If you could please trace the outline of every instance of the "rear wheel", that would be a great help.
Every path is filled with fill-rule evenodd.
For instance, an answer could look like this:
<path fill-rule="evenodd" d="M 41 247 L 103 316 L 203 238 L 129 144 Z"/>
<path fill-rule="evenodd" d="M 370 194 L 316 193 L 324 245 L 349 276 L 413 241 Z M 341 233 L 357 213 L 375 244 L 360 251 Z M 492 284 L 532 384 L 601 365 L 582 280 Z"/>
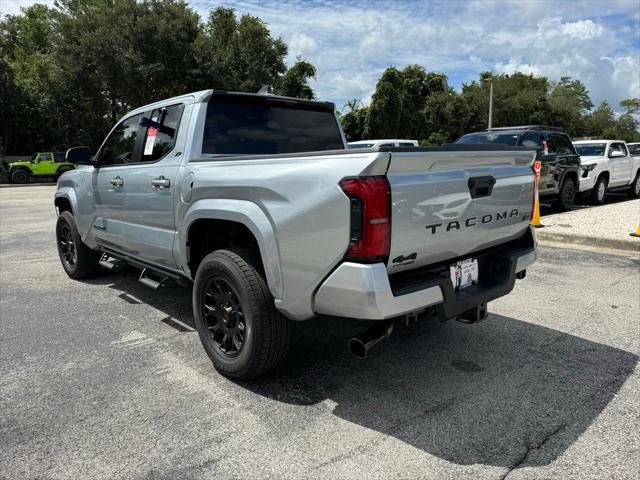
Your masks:
<path fill-rule="evenodd" d="M 31 176 L 29 172 L 21 168 L 19 168 L 12 172 L 11 177 L 11 181 L 14 183 L 21 184 L 25 184 L 29 182 Z"/>
<path fill-rule="evenodd" d="M 604 203 L 606 197 L 607 181 L 605 177 L 602 176 L 598 178 L 592 190 L 591 195 L 591 199 L 593 203 L 600 204 Z"/>
<path fill-rule="evenodd" d="M 202 343 L 216 370 L 227 377 L 237 379 L 250 379 L 276 367 L 284 358 L 288 349 L 290 322 L 275 309 L 273 297 L 260 273 L 242 256 L 232 250 L 219 250 L 206 256 L 198 267 L 193 292 L 193 303 L 195 322 Z"/>
<path fill-rule="evenodd" d="M 557 206 L 560 210 L 565 211 L 570 210 L 573 206 L 576 193 L 576 188 L 575 183 L 572 179 L 568 178 L 563 181 L 560 189 L 557 202 L 556 201 Z"/>
<path fill-rule="evenodd" d="M 99 269 L 99 265 L 100 253 L 87 247 L 82 241 L 78 231 L 72 213 L 65 211 L 59 215 L 56 225 L 56 237 L 59 256 L 64 269 L 70 278 L 77 279 L 89 278 L 97 273 Z"/>

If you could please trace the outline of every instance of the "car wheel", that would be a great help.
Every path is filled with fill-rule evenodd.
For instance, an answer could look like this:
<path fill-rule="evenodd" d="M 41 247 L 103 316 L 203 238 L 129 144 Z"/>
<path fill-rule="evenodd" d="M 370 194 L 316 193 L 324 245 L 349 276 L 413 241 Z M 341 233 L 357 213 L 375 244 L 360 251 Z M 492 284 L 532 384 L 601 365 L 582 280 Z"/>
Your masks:
<path fill-rule="evenodd" d="M 640 171 L 636 173 L 635 179 L 629 190 L 629 195 L 633 198 L 640 198 Z"/>
<path fill-rule="evenodd" d="M 606 196 L 607 182 L 606 178 L 601 176 L 598 179 L 592 190 L 591 194 L 591 198 L 593 203 L 600 204 L 604 203 Z"/>
<path fill-rule="evenodd" d="M 70 278 L 77 279 L 89 278 L 97 273 L 99 269 L 100 252 L 91 249 L 84 244 L 77 229 L 73 215 L 69 211 L 64 211 L 59 216 L 56 225 L 56 237 L 59 256 L 63 267 L 65 271 Z"/>
<path fill-rule="evenodd" d="M 570 210 L 573 206 L 576 193 L 576 188 L 575 184 L 573 180 L 568 178 L 563 181 L 560 189 L 558 197 L 557 206 L 561 211 L 565 211 Z"/>
<path fill-rule="evenodd" d="M 16 170 L 11 174 L 11 179 L 12 183 L 23 184 L 25 184 L 29 182 L 31 176 L 29 172 L 21 168 Z"/>
<path fill-rule="evenodd" d="M 255 267 L 244 257 L 232 250 L 218 250 L 206 256 L 198 267 L 193 290 L 193 303 L 195 323 L 202 343 L 216 370 L 226 377 L 244 380 L 251 379 L 279 365 L 287 353 L 290 333 L 289 320 L 279 313 L 275 307 L 274 300 L 263 278 Z"/>

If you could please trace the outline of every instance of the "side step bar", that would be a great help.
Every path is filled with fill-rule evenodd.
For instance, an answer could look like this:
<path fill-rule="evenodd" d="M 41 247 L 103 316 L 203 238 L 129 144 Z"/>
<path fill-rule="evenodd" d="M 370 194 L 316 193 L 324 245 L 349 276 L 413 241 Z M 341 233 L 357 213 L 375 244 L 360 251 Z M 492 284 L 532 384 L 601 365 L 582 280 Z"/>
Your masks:
<path fill-rule="evenodd" d="M 166 276 L 162 277 L 156 272 L 152 271 L 148 268 L 144 268 L 141 273 L 138 281 L 144 285 L 154 290 L 156 290 L 165 284 L 170 277 Z"/>
<path fill-rule="evenodd" d="M 103 253 L 99 261 L 99 265 L 104 268 L 115 273 L 121 269 L 125 264 L 123 260 L 118 258 L 112 257 L 106 253 Z"/>

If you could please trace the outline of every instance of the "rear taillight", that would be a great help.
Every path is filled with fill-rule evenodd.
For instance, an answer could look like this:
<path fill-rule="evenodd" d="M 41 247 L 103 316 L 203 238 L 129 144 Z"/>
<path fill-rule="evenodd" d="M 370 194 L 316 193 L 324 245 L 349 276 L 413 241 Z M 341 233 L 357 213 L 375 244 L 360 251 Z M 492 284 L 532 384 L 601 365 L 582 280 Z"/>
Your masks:
<path fill-rule="evenodd" d="M 382 176 L 372 176 L 368 177 L 356 177 L 343 179 L 340 183 L 340 187 L 350 199 L 351 205 L 351 215 L 350 238 L 349 246 L 345 256 L 347 260 L 370 263 L 381 261 L 386 262 L 389 255 L 391 232 L 390 204 L 391 200 L 390 186 L 386 177 Z"/>

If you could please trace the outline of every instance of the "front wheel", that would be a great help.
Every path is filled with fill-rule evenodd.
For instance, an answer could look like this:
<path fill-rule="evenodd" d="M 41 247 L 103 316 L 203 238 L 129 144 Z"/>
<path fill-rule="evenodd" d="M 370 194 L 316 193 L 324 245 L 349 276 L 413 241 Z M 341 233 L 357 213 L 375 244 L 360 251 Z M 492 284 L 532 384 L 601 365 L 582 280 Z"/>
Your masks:
<path fill-rule="evenodd" d="M 576 187 L 575 183 L 572 179 L 568 178 L 563 181 L 560 189 L 558 197 L 557 206 L 562 211 L 566 211 L 572 209 L 576 193 Z"/>
<path fill-rule="evenodd" d="M 593 203 L 599 204 L 603 204 L 606 196 L 607 182 L 606 178 L 602 177 L 599 177 L 594 186 L 591 193 L 591 198 Z"/>
<path fill-rule="evenodd" d="M 12 172 L 11 177 L 11 179 L 12 183 L 21 184 L 25 184 L 29 182 L 31 176 L 29 172 L 21 168 Z"/>
<path fill-rule="evenodd" d="M 198 267 L 193 290 L 193 303 L 195 323 L 202 343 L 216 370 L 226 377 L 244 380 L 250 379 L 276 367 L 284 358 L 288 349 L 290 330 L 289 320 L 280 314 L 275 307 L 274 300 L 264 280 L 256 268 L 242 256 L 232 250 L 218 250 L 206 256 Z"/>
<path fill-rule="evenodd" d="M 83 243 L 79 233 L 77 229 L 73 215 L 67 211 L 63 211 L 59 216 L 56 225 L 56 237 L 59 256 L 63 267 L 69 277 L 77 280 L 91 277 L 97 273 L 99 268 L 100 253 L 91 249 Z"/>

